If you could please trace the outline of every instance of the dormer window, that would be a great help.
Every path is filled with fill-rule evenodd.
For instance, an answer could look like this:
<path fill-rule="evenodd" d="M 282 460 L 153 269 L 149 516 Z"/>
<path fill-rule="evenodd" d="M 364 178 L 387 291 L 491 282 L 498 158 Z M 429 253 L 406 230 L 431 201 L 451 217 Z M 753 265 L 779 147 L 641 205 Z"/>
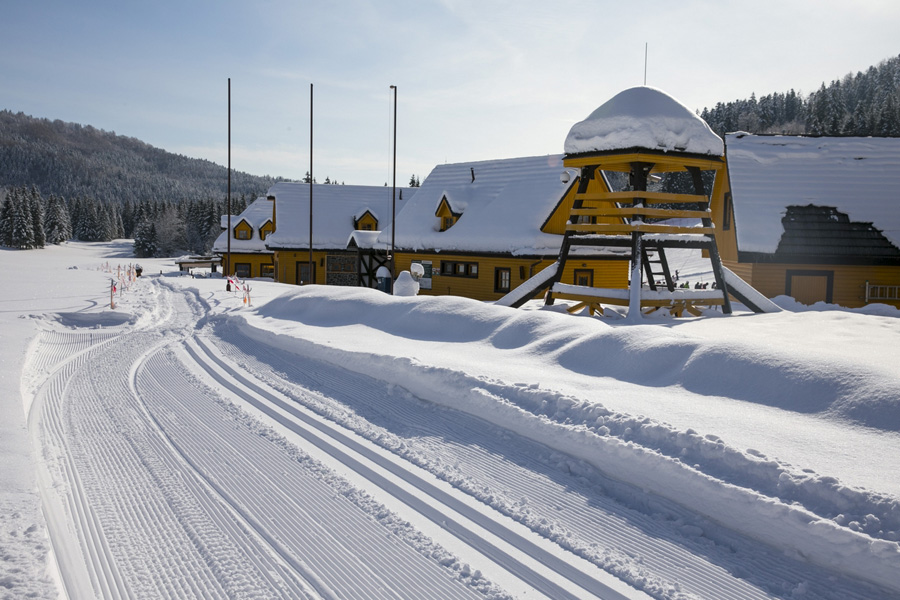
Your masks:
<path fill-rule="evenodd" d="M 459 212 L 455 212 L 451 209 L 450 204 L 445 194 L 439 204 L 435 214 L 440 220 L 440 231 L 446 231 L 456 223 L 463 213 Z"/>
<path fill-rule="evenodd" d="M 239 223 L 234 227 L 234 235 L 235 239 L 242 240 L 248 240 L 252 238 L 252 228 L 248 222 L 244 219 L 241 219 Z"/>
<path fill-rule="evenodd" d="M 378 221 L 376 216 L 367 208 L 363 213 L 354 218 L 354 228 L 357 230 L 370 231 L 374 231 L 378 230 Z"/>

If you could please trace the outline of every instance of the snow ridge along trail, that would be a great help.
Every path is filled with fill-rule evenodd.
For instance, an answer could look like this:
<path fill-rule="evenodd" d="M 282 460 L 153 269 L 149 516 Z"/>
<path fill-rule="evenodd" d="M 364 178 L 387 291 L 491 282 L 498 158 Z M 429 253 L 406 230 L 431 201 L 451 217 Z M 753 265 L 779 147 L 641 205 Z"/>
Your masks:
<path fill-rule="evenodd" d="M 656 597 L 766 597 L 805 592 L 821 598 L 892 598 L 892 593 L 785 555 L 767 545 L 741 535 L 683 507 L 608 477 L 585 461 L 560 453 L 497 425 L 505 420 L 460 398 L 438 399 L 435 394 L 483 395 L 482 407 L 504 406 L 500 416 L 509 415 L 509 407 L 523 401 L 520 387 L 473 381 L 465 374 L 409 364 L 405 376 L 396 376 L 405 366 L 391 364 L 391 357 L 374 357 L 257 329 L 239 317 L 216 325 L 214 341 L 239 369 L 253 374 L 302 404 L 415 463 L 548 538 Z M 616 463 L 627 453 L 640 465 L 640 456 L 648 451 L 632 441 L 614 450 Z M 413 382 L 438 404 L 425 401 L 397 387 L 394 381 Z M 471 406 L 489 421 L 444 408 L 439 405 Z M 346 370 L 350 365 L 378 375 L 384 382 Z M 751 492 L 745 501 L 772 503 Z M 565 444 L 565 435 L 550 444 Z M 545 419 L 541 428 L 554 429 Z"/>

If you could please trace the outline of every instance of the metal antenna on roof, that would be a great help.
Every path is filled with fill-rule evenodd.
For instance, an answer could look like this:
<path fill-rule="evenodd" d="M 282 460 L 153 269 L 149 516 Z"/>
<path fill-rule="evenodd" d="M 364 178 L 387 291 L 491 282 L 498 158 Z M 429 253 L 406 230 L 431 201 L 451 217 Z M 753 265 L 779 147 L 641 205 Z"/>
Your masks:
<path fill-rule="evenodd" d="M 648 44 L 649 43 L 645 42 L 645 54 L 644 75 L 644 80 L 643 85 L 646 86 L 647 84 L 647 68 L 648 48 Z"/>

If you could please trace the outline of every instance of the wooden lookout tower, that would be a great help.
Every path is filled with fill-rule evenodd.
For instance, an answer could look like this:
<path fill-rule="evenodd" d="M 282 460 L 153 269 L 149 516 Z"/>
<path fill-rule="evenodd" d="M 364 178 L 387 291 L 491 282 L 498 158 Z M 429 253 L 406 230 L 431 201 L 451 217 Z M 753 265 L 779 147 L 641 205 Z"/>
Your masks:
<path fill-rule="evenodd" d="M 579 169 L 577 189 L 561 247 L 556 277 L 550 282 L 545 302 L 549 306 L 557 298 L 574 300 L 591 311 L 602 310 L 602 304 L 628 306 L 629 318 L 639 318 L 641 311 L 667 307 L 677 316 L 686 311 L 698 315 L 697 306 L 719 305 L 726 314 L 731 312 L 728 290 L 717 247 L 709 203 L 725 180 L 724 144 L 705 122 L 676 100 L 659 90 L 649 87 L 636 87 L 621 92 L 571 128 L 565 143 L 564 166 Z M 631 275 L 628 289 L 596 288 L 576 280 L 575 284 L 562 284 L 559 277 L 569 259 L 574 260 L 589 247 L 631 247 Z M 673 248 L 702 249 L 710 261 L 715 281 L 711 289 L 686 289 L 677 287 L 667 260 L 666 251 Z M 653 182 L 663 173 L 683 172 L 690 189 L 677 193 L 651 190 Z M 627 173 L 626 190 L 611 189 L 609 173 Z M 714 180 L 713 189 L 705 191 L 704 180 Z M 713 178 L 703 175 L 712 171 Z"/>

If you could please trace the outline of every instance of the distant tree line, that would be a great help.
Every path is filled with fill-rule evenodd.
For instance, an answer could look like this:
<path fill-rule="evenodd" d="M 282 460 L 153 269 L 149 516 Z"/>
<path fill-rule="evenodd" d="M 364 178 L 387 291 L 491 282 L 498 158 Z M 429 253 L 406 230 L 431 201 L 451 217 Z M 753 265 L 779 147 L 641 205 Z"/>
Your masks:
<path fill-rule="evenodd" d="M 221 231 L 221 218 L 225 211 L 226 201 L 212 199 L 175 202 L 168 201 L 112 202 L 83 197 L 67 200 L 53 194 L 44 199 L 36 186 L 26 187 L 15 187 L 0 193 L 0 245 L 19 249 L 42 248 L 49 244 L 58 244 L 70 240 L 93 242 L 124 238 L 134 238 L 135 255 L 139 257 L 172 256 L 183 253 L 208 254 Z M 246 195 L 232 199 L 232 214 L 239 214 L 247 208 Z"/>
<path fill-rule="evenodd" d="M 786 93 L 774 93 L 758 98 L 753 93 L 749 99 L 717 104 L 712 108 L 704 108 L 699 115 L 721 136 L 728 132 L 745 131 L 752 133 L 773 133 L 833 136 L 855 136 L 900 137 L 900 57 L 895 57 L 868 68 L 865 73 L 848 74 L 826 86 L 824 81 L 818 90 L 811 93 L 805 98 L 793 89 Z"/>
<path fill-rule="evenodd" d="M 152 201 L 177 203 L 191 199 L 218 198 L 226 195 L 228 177 L 227 168 L 206 160 L 190 158 L 160 150 L 136 139 L 82 125 L 36 118 L 2 109 L 0 113 L 0 189 L 34 185 L 45 194 L 69 198 L 89 197 L 101 202 L 116 203 Z M 233 197 L 243 195 L 251 196 L 267 189 L 280 179 L 269 177 L 259 177 L 232 170 L 231 189 Z"/>

